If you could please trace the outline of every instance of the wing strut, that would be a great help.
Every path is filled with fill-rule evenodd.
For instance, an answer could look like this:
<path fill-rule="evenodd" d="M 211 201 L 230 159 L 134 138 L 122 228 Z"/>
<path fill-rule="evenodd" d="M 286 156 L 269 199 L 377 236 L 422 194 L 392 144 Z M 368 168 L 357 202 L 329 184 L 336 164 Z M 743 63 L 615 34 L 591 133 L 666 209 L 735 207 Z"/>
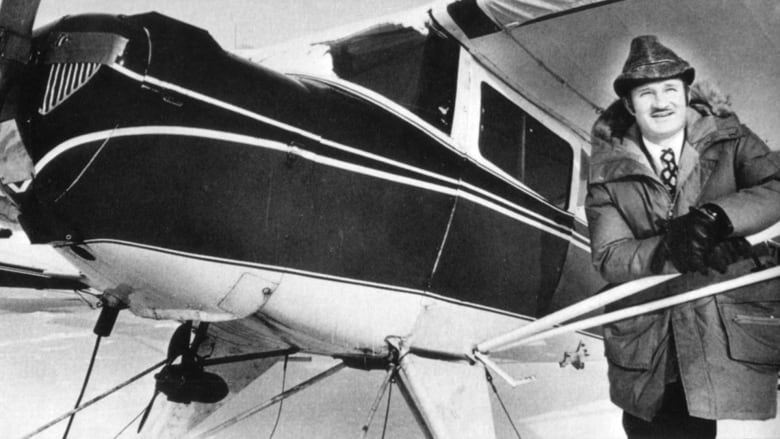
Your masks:
<path fill-rule="evenodd" d="M 687 302 L 696 300 L 758 283 L 772 280 L 780 277 L 780 266 L 767 268 L 731 279 L 651 302 L 633 306 L 590 318 L 576 321 L 566 325 L 555 328 L 546 325 L 537 327 L 520 335 L 505 340 L 497 344 L 489 344 L 499 350 L 508 349 L 519 345 L 531 343 L 565 333 L 582 330 L 610 323 Z M 483 344 L 479 344 L 474 353 L 481 353 Z M 608 294 L 611 290 L 601 294 Z M 565 307 L 562 311 L 570 309 Z M 526 325 L 531 327 L 534 323 Z M 598 298 L 602 295 L 592 297 Z"/>
<path fill-rule="evenodd" d="M 567 325 L 542 332 L 522 340 L 522 344 L 531 343 L 568 332 L 572 332 L 606 324 L 687 302 L 756 284 L 780 278 L 780 265 L 718 283 L 663 299 L 622 309 L 598 316 L 574 322 Z"/>
<path fill-rule="evenodd" d="M 474 352 L 485 354 L 495 351 L 505 350 L 518 345 L 528 343 L 529 337 L 548 331 L 560 324 L 586 314 L 607 305 L 636 294 L 680 276 L 679 273 L 646 277 L 622 284 L 550 314 L 515 330 L 497 337 L 482 342 L 474 347 Z M 672 301 L 661 304 L 660 308 L 667 307 L 715 294 L 742 286 L 737 279 L 742 279 L 745 285 L 770 279 L 774 276 L 765 274 L 755 280 L 747 274 L 731 281 L 714 284 L 712 290 L 704 288 L 699 290 L 707 290 L 700 297 L 693 294 L 686 295 L 686 299 L 679 302 Z M 651 311 L 658 308 L 652 308 L 612 320 L 604 321 L 592 319 L 598 323 L 566 330 L 561 332 L 585 329 Z M 774 233 L 775 226 L 763 232 L 752 235 L 746 238 L 751 245 L 759 244 L 770 236 L 766 232 Z M 762 268 L 758 262 L 757 267 Z M 607 316 L 603 315 L 600 320 Z"/>
<path fill-rule="evenodd" d="M 579 320 L 555 328 L 557 324 L 596 309 L 595 303 L 602 306 L 645 289 L 635 289 L 634 282 L 619 286 L 554 313 L 502 336 L 478 344 L 470 355 L 504 378 L 510 385 L 515 386 L 521 382 L 515 380 L 491 361 L 487 353 L 513 348 L 518 346 L 532 343 L 563 334 L 595 327 L 688 302 L 742 288 L 751 285 L 780 279 L 780 266 L 763 266 L 758 259 L 753 259 L 758 263 L 755 271 L 668 297 L 628 307 L 593 317 Z M 679 275 L 672 275 L 641 279 L 647 280 L 654 286 L 658 277 L 668 280 Z"/>

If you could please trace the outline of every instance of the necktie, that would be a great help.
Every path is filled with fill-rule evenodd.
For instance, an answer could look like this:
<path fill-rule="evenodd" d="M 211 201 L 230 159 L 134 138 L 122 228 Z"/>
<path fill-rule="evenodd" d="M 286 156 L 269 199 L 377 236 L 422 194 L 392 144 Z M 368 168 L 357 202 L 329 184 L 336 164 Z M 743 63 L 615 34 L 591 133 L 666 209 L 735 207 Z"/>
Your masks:
<path fill-rule="evenodd" d="M 677 183 L 677 174 L 678 168 L 675 159 L 675 155 L 672 148 L 662 150 L 661 158 L 662 166 L 660 177 L 662 182 L 670 193 L 674 193 Z"/>

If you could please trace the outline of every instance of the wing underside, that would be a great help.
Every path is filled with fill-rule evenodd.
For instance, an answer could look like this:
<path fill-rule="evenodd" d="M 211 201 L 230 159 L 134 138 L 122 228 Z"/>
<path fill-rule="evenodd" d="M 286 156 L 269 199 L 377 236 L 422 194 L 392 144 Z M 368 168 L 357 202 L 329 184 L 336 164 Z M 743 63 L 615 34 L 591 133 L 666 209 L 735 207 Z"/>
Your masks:
<path fill-rule="evenodd" d="M 495 438 L 495 433 L 485 371 L 483 366 L 478 363 L 458 362 L 429 359 L 409 354 L 403 357 L 400 363 L 399 374 L 401 389 L 423 430 L 432 438 Z"/>

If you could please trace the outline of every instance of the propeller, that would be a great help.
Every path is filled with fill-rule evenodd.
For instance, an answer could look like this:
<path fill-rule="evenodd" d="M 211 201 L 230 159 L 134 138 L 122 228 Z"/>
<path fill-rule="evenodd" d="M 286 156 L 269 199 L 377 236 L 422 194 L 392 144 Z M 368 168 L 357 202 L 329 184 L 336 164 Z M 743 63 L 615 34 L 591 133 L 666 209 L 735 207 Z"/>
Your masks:
<path fill-rule="evenodd" d="M 19 87 L 14 87 L 31 58 L 32 48 L 32 29 L 40 2 L 40 0 L 2 0 L 0 7 L 0 122 L 15 118 Z M 12 215 L 11 224 L 18 226 L 18 221 L 14 218 L 20 213 L 15 205 L 2 197 L 0 204 L 5 204 L 6 215 Z M 26 166 L 17 163 L 18 171 L 10 173 L 17 175 L 22 172 L 22 167 L 26 171 Z M 16 177 L 10 181 L 17 181 Z M 3 157 L 4 161 L 9 157 Z M 0 190 L 0 195 L 4 194 Z"/>
<path fill-rule="evenodd" d="M 154 393 L 143 414 L 138 427 L 138 433 L 142 430 L 158 395 L 163 392 L 169 401 L 187 404 L 191 402 L 214 403 L 223 399 L 229 392 L 226 382 L 218 375 L 204 371 L 204 359 L 196 354 L 201 343 L 207 338 L 208 323 L 204 322 L 199 324 L 191 344 L 190 337 L 192 330 L 192 321 L 187 321 L 178 327 L 174 332 L 169 343 L 166 362 L 161 371 L 154 376 L 156 381 Z"/>
<path fill-rule="evenodd" d="M 7 97 L 16 79 L 30 59 L 31 51 L 32 28 L 38 8 L 41 0 L 3 0 L 0 6 L 0 109 L 4 106 Z"/>

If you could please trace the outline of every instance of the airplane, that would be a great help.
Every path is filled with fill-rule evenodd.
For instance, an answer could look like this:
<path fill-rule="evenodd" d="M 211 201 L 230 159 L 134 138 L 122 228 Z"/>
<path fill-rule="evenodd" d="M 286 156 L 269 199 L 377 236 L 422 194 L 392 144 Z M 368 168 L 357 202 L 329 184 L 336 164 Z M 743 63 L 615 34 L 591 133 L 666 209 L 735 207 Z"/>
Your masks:
<path fill-rule="evenodd" d="M 242 417 L 215 424 L 208 418 L 275 364 L 296 353 L 326 355 L 340 362 L 305 384 L 313 384 L 345 367 L 386 372 L 378 397 L 396 380 L 424 434 L 434 438 L 496 437 L 488 376 L 499 375 L 515 386 L 533 379 L 507 375 L 503 362 L 554 362 L 560 371 L 545 369 L 545 380 L 592 361 L 604 363 L 598 323 L 527 344 L 527 338 L 576 318 L 589 322 L 603 315 L 605 302 L 593 301 L 607 286 L 592 267 L 584 212 L 591 122 L 612 101 L 609 85 L 632 35 L 646 29 L 671 37 L 670 45 L 687 49 L 694 64 L 716 74 L 742 102 L 734 102 L 752 128 L 772 145 L 779 133 L 772 107 L 777 97 L 778 11 L 772 4 L 743 0 L 726 4 L 700 0 L 618 1 L 460 0 L 435 3 L 406 23 L 385 22 L 306 46 L 328 71 L 287 73 L 267 67 L 284 64 L 285 49 L 228 53 L 204 30 L 156 13 L 121 16 L 94 14 L 70 16 L 32 31 L 38 1 L 2 1 L 1 10 L 0 98 L 6 127 L 17 139 L 17 176 L 3 178 L 3 188 L 30 243 L 51 246 L 82 273 L 76 277 L 10 265 L 3 267 L 3 285 L 94 291 L 103 307 L 94 332 L 107 338 L 120 309 L 144 318 L 179 321 L 139 430 L 150 437 L 217 437 Z M 673 287 L 681 280 L 665 276 L 618 287 L 621 296 Z M 740 31 L 726 45 L 712 46 L 723 22 Z M 778 231 L 775 226 L 752 241 L 776 250 Z M 758 281 L 777 281 L 776 267 L 764 269 Z M 267 404 L 274 404 L 293 393 L 292 388 Z"/>

